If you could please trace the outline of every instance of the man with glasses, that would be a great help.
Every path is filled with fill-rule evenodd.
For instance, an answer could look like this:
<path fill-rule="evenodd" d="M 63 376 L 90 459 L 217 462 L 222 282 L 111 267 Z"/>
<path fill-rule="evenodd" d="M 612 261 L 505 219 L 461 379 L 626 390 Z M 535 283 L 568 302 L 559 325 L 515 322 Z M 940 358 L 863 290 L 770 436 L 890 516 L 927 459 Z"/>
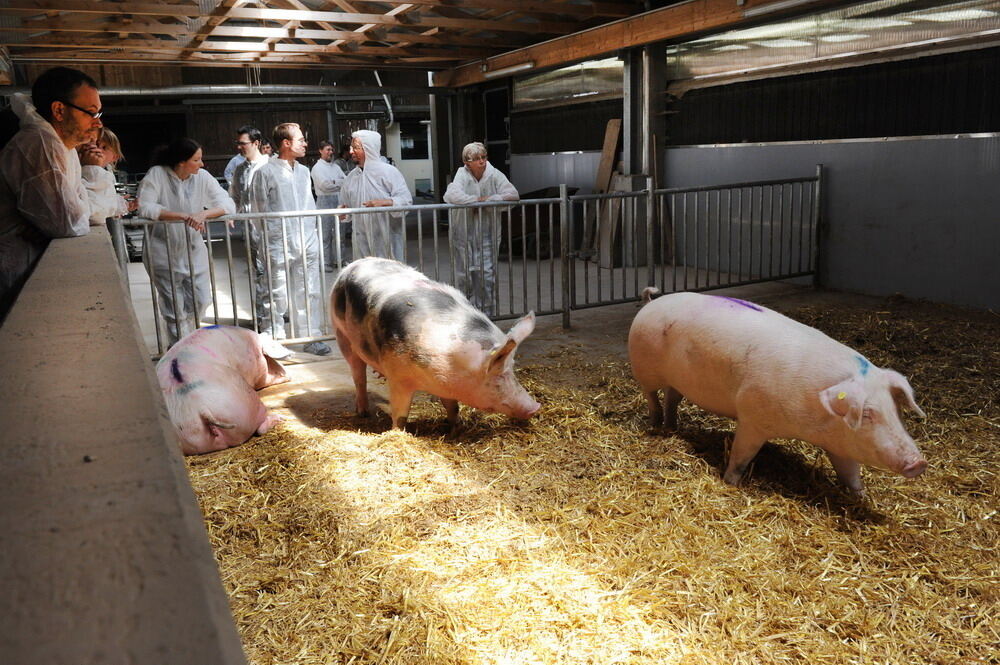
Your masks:
<path fill-rule="evenodd" d="M 319 263 L 320 230 L 318 218 L 314 215 L 298 217 L 265 218 L 261 228 L 263 237 L 258 239 L 264 249 L 267 271 L 265 275 L 267 290 L 262 303 L 261 334 L 274 340 L 286 339 L 283 316 L 288 313 L 293 337 L 320 337 L 326 317 L 323 307 L 324 296 L 320 284 L 322 268 Z M 253 212 L 267 213 L 316 210 L 309 169 L 298 161 L 304 156 L 308 145 L 299 125 L 295 123 L 283 123 L 275 127 L 272 138 L 277 152 L 255 175 L 250 187 Z M 308 353 L 327 356 L 332 350 L 323 341 L 312 341 L 303 348 Z"/>
<path fill-rule="evenodd" d="M 77 146 L 96 141 L 101 127 L 102 105 L 95 81 L 83 72 L 65 67 L 56 67 L 43 73 L 33 84 L 30 98 L 20 93 L 13 95 L 12 106 L 20 121 L 20 129 L 0 153 L 0 323 L 7 314 L 31 271 L 52 238 L 83 236 L 89 231 L 90 207 L 76 150 Z"/>

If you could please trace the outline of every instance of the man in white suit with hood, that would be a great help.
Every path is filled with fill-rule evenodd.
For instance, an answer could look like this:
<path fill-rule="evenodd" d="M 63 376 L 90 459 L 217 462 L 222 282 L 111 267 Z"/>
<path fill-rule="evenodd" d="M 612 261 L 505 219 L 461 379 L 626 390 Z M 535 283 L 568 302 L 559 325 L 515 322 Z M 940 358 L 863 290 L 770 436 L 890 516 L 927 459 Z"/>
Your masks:
<path fill-rule="evenodd" d="M 402 173 L 395 167 L 380 160 L 381 137 L 376 131 L 359 130 L 352 133 L 351 154 L 358 166 L 347 175 L 341 187 L 340 206 L 346 208 L 403 206 L 412 204 L 412 197 Z M 353 258 L 373 256 L 404 261 L 404 239 L 403 228 L 405 212 L 393 213 L 354 214 L 349 217 L 353 225 Z"/>

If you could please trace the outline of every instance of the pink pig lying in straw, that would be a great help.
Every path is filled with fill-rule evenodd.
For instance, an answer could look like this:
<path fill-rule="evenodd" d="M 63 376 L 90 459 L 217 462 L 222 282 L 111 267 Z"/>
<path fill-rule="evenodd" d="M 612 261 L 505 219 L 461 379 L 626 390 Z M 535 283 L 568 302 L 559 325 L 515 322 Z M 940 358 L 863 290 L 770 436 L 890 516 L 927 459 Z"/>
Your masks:
<path fill-rule="evenodd" d="M 747 468 L 764 443 L 771 438 L 799 438 L 825 450 L 839 478 L 856 496 L 865 494 L 859 465 L 866 464 L 914 478 L 922 473 L 928 465 L 901 422 L 897 404 L 924 417 L 905 378 L 897 372 L 876 367 L 857 352 L 818 331 L 763 307 L 738 299 L 692 293 L 675 293 L 650 301 L 658 291 L 651 287 L 642 292 L 645 304 L 633 321 L 629 336 L 629 354 L 634 375 L 647 399 L 651 426 L 659 427 L 665 413 L 667 431 L 676 429 L 678 404 L 683 397 L 708 411 L 738 420 L 724 480 L 738 486 Z M 662 410 L 657 395 L 664 389 Z"/>
<path fill-rule="evenodd" d="M 262 434 L 282 420 L 279 416 L 269 414 L 255 391 L 262 388 L 289 380 L 282 366 L 264 352 L 261 339 L 255 331 L 229 326 L 209 326 L 192 332 L 170 348 L 157 364 L 156 371 L 172 423 L 185 455 L 207 453 L 243 444 L 255 433 Z"/>

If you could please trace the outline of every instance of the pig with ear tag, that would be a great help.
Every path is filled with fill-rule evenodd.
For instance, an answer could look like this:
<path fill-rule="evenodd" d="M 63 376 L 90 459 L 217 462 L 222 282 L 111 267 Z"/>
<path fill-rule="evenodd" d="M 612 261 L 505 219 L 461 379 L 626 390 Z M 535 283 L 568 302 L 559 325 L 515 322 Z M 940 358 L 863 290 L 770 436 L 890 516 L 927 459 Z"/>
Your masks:
<path fill-rule="evenodd" d="M 265 352 L 266 341 L 252 330 L 229 326 L 207 326 L 190 333 L 169 349 L 157 364 L 156 373 L 175 432 L 185 455 L 207 453 L 242 444 L 255 434 L 262 434 L 282 420 L 279 416 L 269 413 L 255 391 L 268 386 L 289 381 L 284 369 L 272 356 Z M 273 344 L 268 351 L 280 358 L 274 347 L 288 356 L 288 350 Z"/>
<path fill-rule="evenodd" d="M 534 313 L 521 318 L 506 335 L 455 288 L 432 280 L 409 266 L 392 260 L 370 257 L 351 262 L 338 276 L 331 291 L 330 311 L 337 343 L 351 370 L 355 385 L 357 414 L 368 414 L 367 366 L 386 378 L 388 385 L 392 426 L 401 430 L 405 426 L 414 392 L 421 391 L 440 397 L 453 429 L 458 423 L 459 403 L 526 421 L 541 408 L 514 377 L 514 351 L 534 329 Z"/>
<path fill-rule="evenodd" d="M 755 455 L 769 438 L 798 438 L 824 449 L 841 482 L 857 497 L 864 494 L 860 465 L 870 465 L 913 478 L 924 472 L 928 464 L 903 426 L 899 408 L 905 408 L 924 418 L 907 380 L 895 371 L 878 368 L 859 353 L 816 330 L 756 304 L 734 298 L 692 293 L 676 293 L 652 299 L 658 291 L 650 287 L 643 292 L 644 304 L 631 325 L 628 347 L 633 373 L 647 399 L 651 427 L 665 424 L 668 431 L 676 428 L 678 403 L 685 398 L 706 410 L 738 421 L 724 477 L 726 483 L 738 485 Z M 658 395 L 664 391 L 662 406 Z"/>

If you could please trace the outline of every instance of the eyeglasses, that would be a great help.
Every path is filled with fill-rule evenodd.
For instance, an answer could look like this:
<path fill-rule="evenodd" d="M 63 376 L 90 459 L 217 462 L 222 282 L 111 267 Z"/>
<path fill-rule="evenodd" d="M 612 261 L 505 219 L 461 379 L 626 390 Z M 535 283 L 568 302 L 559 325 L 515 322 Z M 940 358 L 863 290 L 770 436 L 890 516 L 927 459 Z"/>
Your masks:
<path fill-rule="evenodd" d="M 62 102 L 68 106 L 73 108 L 89 116 L 94 119 L 98 119 L 101 118 L 104 112 L 100 110 L 96 112 L 93 112 L 81 107 L 74 104 L 68 101 L 62 100 Z"/>
<path fill-rule="evenodd" d="M 254 142 L 248 141 L 237 141 L 239 140 L 235 141 L 234 142 L 235 145 L 250 145 Z"/>

